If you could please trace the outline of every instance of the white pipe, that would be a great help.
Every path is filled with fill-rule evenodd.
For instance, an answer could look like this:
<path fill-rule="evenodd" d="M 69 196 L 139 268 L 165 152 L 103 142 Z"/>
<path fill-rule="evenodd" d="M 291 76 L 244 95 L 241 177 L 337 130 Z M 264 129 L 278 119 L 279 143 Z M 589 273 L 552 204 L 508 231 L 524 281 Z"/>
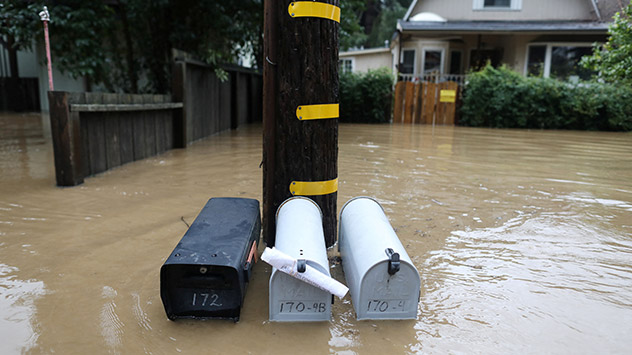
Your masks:
<path fill-rule="evenodd" d="M 602 21 L 602 19 L 598 6 L 598 0 L 591 0 L 591 2 L 594 8 L 596 14 L 599 21 Z"/>

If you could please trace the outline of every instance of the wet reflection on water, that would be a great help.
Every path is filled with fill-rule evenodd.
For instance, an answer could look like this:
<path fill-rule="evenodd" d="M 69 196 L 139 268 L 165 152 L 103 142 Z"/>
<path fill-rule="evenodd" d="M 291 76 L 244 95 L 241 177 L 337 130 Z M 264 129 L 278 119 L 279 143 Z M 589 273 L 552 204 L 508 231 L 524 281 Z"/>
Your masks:
<path fill-rule="evenodd" d="M 265 264 L 256 265 L 239 324 L 221 321 L 167 321 L 159 295 L 159 268 L 188 227 L 209 197 L 240 196 L 261 199 L 261 126 L 249 126 L 195 143 L 191 147 L 127 165 L 86 180 L 82 187 L 55 188 L 51 143 L 42 136 L 39 116 L 0 116 L 0 352 L 75 353 L 173 353 L 178 352 L 360 354 L 408 353 L 627 352 L 632 344 L 632 170 L 632 135 L 616 133 L 502 130 L 418 126 L 340 125 L 339 206 L 355 195 L 372 195 L 382 202 L 394 227 L 422 276 L 422 293 L 417 321 L 356 321 L 349 296 L 333 305 L 333 322 L 312 324 L 281 324 L 268 322 L 268 281 L 271 269 Z M 344 281 L 341 265 L 333 265 L 332 276 Z"/>
<path fill-rule="evenodd" d="M 32 280 L 18 280 L 14 274 L 18 271 L 15 267 L 10 267 L 6 265 L 0 264 L 0 329 L 2 332 L 2 341 L 0 343 L 0 353 L 5 354 L 14 353 L 29 349 L 35 345 L 37 340 L 38 335 L 36 328 L 32 321 L 35 311 L 34 302 L 38 297 L 44 294 L 44 285 L 42 281 Z"/>

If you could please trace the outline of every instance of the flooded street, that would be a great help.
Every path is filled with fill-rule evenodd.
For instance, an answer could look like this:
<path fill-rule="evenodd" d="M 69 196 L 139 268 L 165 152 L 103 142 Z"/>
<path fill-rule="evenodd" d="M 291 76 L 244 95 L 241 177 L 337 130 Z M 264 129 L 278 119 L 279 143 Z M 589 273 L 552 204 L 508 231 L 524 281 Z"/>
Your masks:
<path fill-rule="evenodd" d="M 340 128 L 338 209 L 350 198 L 364 194 L 378 198 L 421 275 L 421 293 L 417 321 L 356 321 L 349 295 L 334 304 L 330 323 L 290 324 L 268 322 L 268 284 L 271 268 L 262 262 L 256 265 L 239 321 L 168 321 L 159 295 L 159 269 L 209 198 L 224 196 L 262 198 L 261 125 L 254 125 L 215 135 L 183 150 L 176 150 L 87 178 L 85 184 L 70 188 L 55 188 L 52 143 L 43 136 L 40 115 L 0 115 L 0 353 L 81 353 L 166 354 L 177 353 L 276 354 L 523 353 L 629 353 L 632 340 L 632 133 L 502 130 L 455 127 L 341 124 Z M 332 275 L 344 282 L 341 265 L 334 265 Z"/>

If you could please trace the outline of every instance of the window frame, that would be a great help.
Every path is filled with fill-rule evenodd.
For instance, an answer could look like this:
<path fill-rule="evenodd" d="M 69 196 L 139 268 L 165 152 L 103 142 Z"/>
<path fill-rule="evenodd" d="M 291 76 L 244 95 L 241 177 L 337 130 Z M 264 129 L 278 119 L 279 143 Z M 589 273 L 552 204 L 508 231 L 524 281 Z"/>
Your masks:
<path fill-rule="evenodd" d="M 485 0 L 473 0 L 473 10 L 476 11 L 522 11 L 522 0 L 510 0 L 510 6 L 506 7 L 502 6 L 485 6 L 484 4 Z"/>
<path fill-rule="evenodd" d="M 421 62 L 420 71 L 421 71 L 420 75 L 426 75 L 425 70 L 425 60 L 426 52 L 433 51 L 437 52 L 436 51 L 440 52 L 440 67 L 439 74 L 444 74 L 445 72 L 445 53 L 446 49 L 442 47 L 423 47 L 422 50 Z"/>
<path fill-rule="evenodd" d="M 351 64 L 351 68 L 349 72 L 351 73 L 355 72 L 355 58 L 351 57 L 346 57 L 348 58 L 342 57 L 344 58 L 339 58 L 339 65 L 343 66 L 342 67 L 342 69 L 341 73 L 346 73 L 347 71 L 344 70 L 345 66 L 344 63 L 345 61 L 349 61 Z"/>
<path fill-rule="evenodd" d="M 535 42 L 527 44 L 525 55 L 525 59 L 523 71 L 523 75 L 526 76 L 528 75 L 529 53 L 529 48 L 532 46 L 546 46 L 543 72 L 542 78 L 549 78 L 551 73 L 552 55 L 552 47 L 587 47 L 592 48 L 594 43 L 586 42 Z"/>
<path fill-rule="evenodd" d="M 447 66 L 450 70 L 452 67 L 452 55 L 455 51 L 460 53 L 460 58 L 458 74 L 459 75 L 463 74 L 464 70 L 464 51 L 461 49 L 450 49 L 449 52 L 449 61 L 450 61 Z M 450 74 L 452 73 L 447 73 Z"/>
<path fill-rule="evenodd" d="M 407 75 L 411 75 L 416 76 L 418 71 L 416 63 L 417 63 L 417 48 L 411 47 L 401 48 L 401 54 L 399 66 L 398 71 L 400 74 Z M 406 52 L 407 51 L 412 51 L 413 53 L 413 72 L 411 73 L 403 73 L 401 70 L 403 62 L 404 56 L 404 52 Z"/>

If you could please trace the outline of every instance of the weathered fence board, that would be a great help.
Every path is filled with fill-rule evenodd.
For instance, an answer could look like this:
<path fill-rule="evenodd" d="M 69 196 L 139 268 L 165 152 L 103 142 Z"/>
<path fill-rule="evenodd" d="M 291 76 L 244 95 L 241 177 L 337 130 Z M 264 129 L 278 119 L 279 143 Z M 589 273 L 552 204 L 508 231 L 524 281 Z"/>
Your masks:
<path fill-rule="evenodd" d="M 144 116 L 141 114 L 137 114 L 132 118 L 133 132 L 133 144 L 134 160 L 140 160 L 146 158 L 145 145 L 145 136 L 146 138 Z M 132 95 L 132 102 L 135 104 L 143 104 L 143 97 L 140 95 Z"/>
<path fill-rule="evenodd" d="M 411 82 L 407 82 L 405 88 L 404 115 L 404 119 L 403 123 L 408 124 L 412 123 L 413 107 L 413 100 L 415 84 Z"/>
<path fill-rule="evenodd" d="M 439 84 L 439 88 L 438 89 L 439 93 L 443 90 L 450 90 L 456 92 L 455 102 L 442 102 L 438 99 L 437 106 L 437 124 L 448 125 L 455 125 L 456 101 L 458 98 L 458 84 L 454 82 L 444 82 Z"/>
<path fill-rule="evenodd" d="M 134 113 L 127 111 L 120 113 L 119 128 L 120 152 L 120 159 L 121 165 L 134 161 L 134 131 L 133 133 Z M 132 100 L 131 95 L 127 94 L 122 94 L 120 98 L 121 103 L 125 105 L 132 105 Z"/>
<path fill-rule="evenodd" d="M 155 117 L 154 117 L 146 112 L 143 112 L 144 125 L 145 133 L 145 146 L 144 144 L 145 152 L 145 156 L 148 157 L 156 155 Z M 143 103 L 152 103 L 153 99 L 153 95 L 145 94 L 143 96 Z"/>
<path fill-rule="evenodd" d="M 437 84 L 430 82 L 426 82 L 428 83 L 424 83 L 425 89 L 423 99 L 424 104 L 423 113 L 423 117 L 422 119 L 425 124 L 431 124 L 435 123 L 434 120 L 436 100 L 436 96 Z"/>
<path fill-rule="evenodd" d="M 393 123 L 401 123 L 403 119 L 402 114 L 403 116 L 403 112 L 404 96 L 406 83 L 402 81 L 396 83 L 395 89 L 394 100 L 395 100 L 394 105 Z"/>
<path fill-rule="evenodd" d="M 105 113 L 103 116 L 104 122 L 104 129 L 106 153 L 106 165 L 108 169 L 121 165 L 119 137 L 119 115 L 118 111 Z M 104 104 L 115 104 L 118 100 L 118 94 L 104 94 L 103 99 Z"/>
<path fill-rule="evenodd" d="M 223 104 L 219 105 L 219 114 L 221 118 L 219 122 L 219 130 L 222 131 L 227 130 L 232 128 L 231 126 L 233 114 L 233 106 L 231 102 L 232 93 L 232 89 L 235 85 L 232 80 L 228 80 L 219 83 L 219 102 Z M 261 118 L 261 115 L 257 116 Z"/>
<path fill-rule="evenodd" d="M 237 126 L 248 123 L 248 113 L 249 103 L 248 96 L 249 86 L 249 82 L 248 78 L 245 74 L 238 72 L 237 75 L 237 96 L 236 94 L 237 102 Z"/>
<path fill-rule="evenodd" d="M 413 100 L 413 111 L 412 122 L 410 123 L 416 123 L 416 124 L 420 123 L 422 106 L 422 96 L 423 84 L 419 84 L 421 85 L 415 85 L 414 87 Z"/>

